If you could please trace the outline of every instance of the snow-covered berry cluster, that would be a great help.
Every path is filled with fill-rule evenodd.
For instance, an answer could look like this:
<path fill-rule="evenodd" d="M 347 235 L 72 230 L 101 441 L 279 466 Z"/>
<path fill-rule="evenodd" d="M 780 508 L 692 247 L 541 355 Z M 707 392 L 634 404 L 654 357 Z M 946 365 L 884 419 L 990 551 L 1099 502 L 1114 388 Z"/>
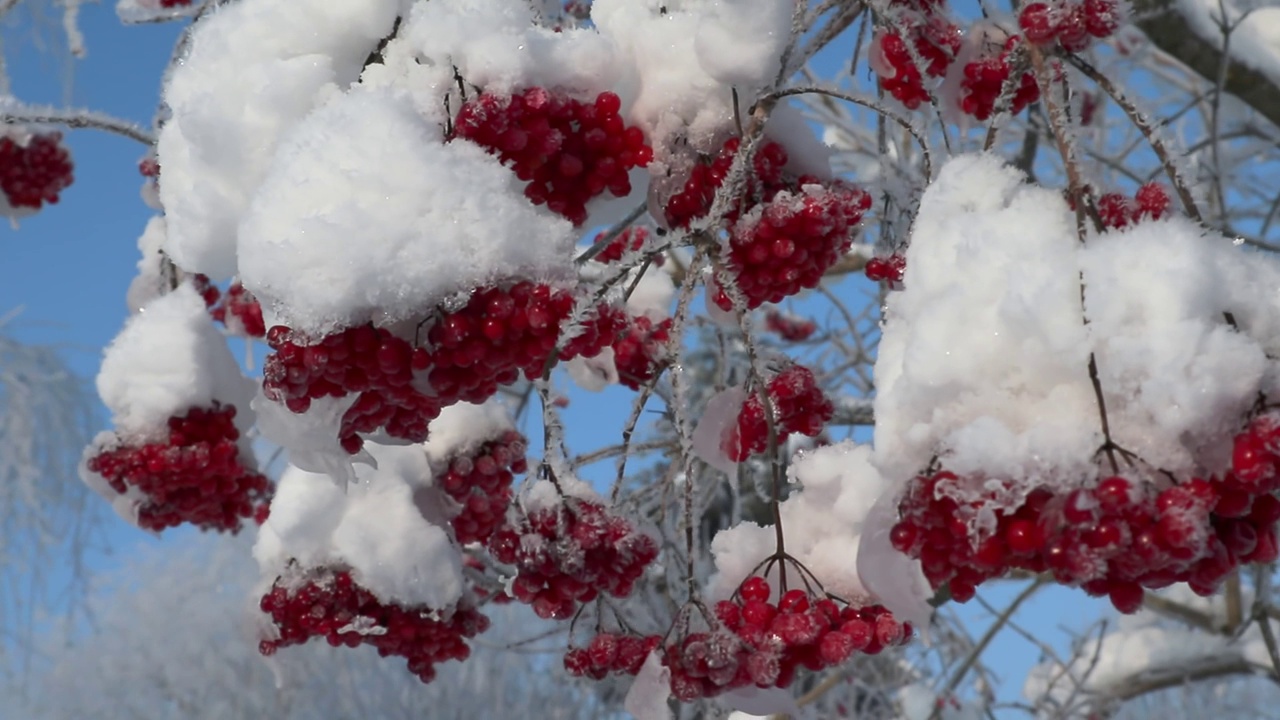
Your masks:
<path fill-rule="evenodd" d="M 919 558 L 926 576 L 936 588 L 948 583 L 952 598 L 964 602 L 972 597 L 978 584 L 1013 569 L 1052 573 L 1059 583 L 1082 587 L 1092 595 L 1107 595 L 1120 612 L 1135 612 L 1141 604 L 1145 591 L 1184 581 L 1198 594 L 1212 594 L 1231 571 L 1243 563 L 1272 562 L 1279 553 L 1274 523 L 1280 519 L 1280 500 L 1271 493 L 1280 488 L 1280 415 L 1259 416 L 1235 440 L 1232 468 L 1220 477 L 1192 478 L 1176 484 L 1146 482 L 1122 475 L 1102 476 L 1094 486 L 1057 494 L 1044 487 L 1033 489 L 1016 512 L 996 512 L 996 526 L 973 542 L 967 528 L 967 512 L 951 498 L 948 488 L 965 480 L 946 470 L 915 478 L 900 506 L 901 518 L 890 534 L 896 549 Z"/>
<path fill-rule="evenodd" d="M 887 257 L 882 258 L 878 257 L 868 260 L 864 269 L 867 279 L 877 282 L 884 281 L 892 283 L 901 283 L 906 264 L 905 257 L 896 253 Z"/>
<path fill-rule="evenodd" d="M 606 191 L 619 198 L 631 193 L 629 170 L 648 165 L 653 156 L 640 128 L 628 127 L 620 116 L 621 102 L 616 93 L 602 92 L 590 104 L 537 86 L 510 96 L 484 93 L 463 103 L 454 124 L 454 133 L 496 153 L 527 184 L 524 195 L 536 205 L 544 205 L 579 226 L 587 220 L 586 202 Z"/>
<path fill-rule="evenodd" d="M 426 440 L 428 424 L 443 408 L 458 402 L 482 403 L 496 393 L 498 386 L 514 382 L 522 371 L 527 377 L 538 377 L 555 351 L 561 327 L 574 308 L 573 293 L 522 280 L 508 287 L 492 286 L 473 291 L 463 308 L 439 312 L 426 333 L 426 343 L 417 347 L 386 329 L 371 324 L 345 329 L 311 343 L 298 337 L 285 326 L 274 326 L 265 337 L 275 353 L 268 356 L 263 372 L 266 396 L 299 413 L 306 412 L 314 398 L 360 395 L 345 414 L 339 440 L 348 452 L 357 453 L 364 443 L 360 436 L 382 429 L 393 437 L 418 442 Z M 560 353 L 561 358 L 596 354 L 612 341 L 623 321 L 620 312 L 602 306 L 598 313 Z"/>
<path fill-rule="evenodd" d="M 435 481 L 457 504 L 457 513 L 451 520 L 456 540 L 461 544 L 486 541 L 502 522 L 511 499 L 514 475 L 526 472 L 526 438 L 516 430 L 507 430 L 495 439 L 485 442 L 470 452 L 457 455 L 447 461 L 447 469 Z"/>
<path fill-rule="evenodd" d="M 96 444 L 96 451 L 86 460 L 88 470 L 101 476 L 121 496 L 141 495 L 136 507 L 137 524 L 144 529 L 159 531 L 186 522 L 207 530 L 238 532 L 244 518 L 253 517 L 268 501 L 271 489 L 267 478 L 243 464 L 238 441 L 240 434 L 234 423 L 235 407 L 216 404 L 211 408 L 192 408 L 186 414 L 169 418 L 167 435 L 163 441 L 135 444 L 125 443 L 115 436 Z"/>
<path fill-rule="evenodd" d="M 588 677 L 595 680 L 601 680 L 611 675 L 637 675 L 649 654 L 661 645 L 662 637 L 656 635 L 644 636 L 622 633 L 599 632 L 583 647 L 571 647 L 564 656 L 564 667 L 571 676 Z"/>
<path fill-rule="evenodd" d="M 646 385 L 658 374 L 664 365 L 673 321 L 670 317 L 656 322 L 647 315 L 631 316 L 628 327 L 622 331 L 612 345 L 619 383 L 635 391 Z"/>
<path fill-rule="evenodd" d="M 0 188 L 12 208 L 25 208 L 37 210 L 45 203 L 58 203 L 60 192 L 73 183 L 73 165 L 68 150 L 62 143 L 62 136 L 60 132 L 31 133 L 24 144 L 18 138 L 10 135 L 0 136 Z"/>
<path fill-rule="evenodd" d="M 376 648 L 381 656 L 395 655 L 406 658 L 409 671 L 426 683 L 436 676 L 435 665 L 446 660 L 465 660 L 471 652 L 465 640 L 488 629 L 489 619 L 474 609 L 461 605 L 451 609 L 407 607 L 379 600 L 373 593 L 359 585 L 344 568 L 318 568 L 307 571 L 297 571 L 298 577 L 288 580 L 280 577 L 260 601 L 260 609 L 271 617 L 278 636 L 260 641 L 259 650 L 265 656 L 273 655 L 279 648 L 303 644 L 315 637 L 324 637 L 331 646 L 368 644 Z"/>
<path fill-rule="evenodd" d="M 664 648 L 663 659 L 670 671 L 672 695 L 684 702 L 715 696 L 734 689 L 751 686 L 759 688 L 789 688 L 801 667 L 817 672 L 843 663 L 856 652 L 871 654 L 908 642 L 914 632 L 909 623 L 900 623 L 880 605 L 861 608 L 841 605 L 826 596 L 818 598 L 806 590 L 793 589 L 781 594 L 777 603 L 770 602 L 772 589 L 766 579 L 755 575 L 745 580 L 735 597 L 716 604 L 715 613 L 722 626 L 710 632 L 694 632 Z"/>
<path fill-rule="evenodd" d="M 812 371 L 802 365 L 792 365 L 776 375 L 768 382 L 766 389 L 773 415 L 777 442 L 781 445 L 792 432 L 816 438 L 834 414 L 834 406 L 819 387 Z M 752 392 L 744 402 L 735 424 L 730 426 L 724 436 L 721 449 L 733 462 L 742 462 L 752 455 L 767 450 L 769 440 L 769 425 L 759 396 Z"/>
<path fill-rule="evenodd" d="M 1158 183 L 1152 182 L 1140 186 L 1132 199 L 1116 192 L 1105 193 L 1098 197 L 1097 208 L 1101 221 L 1107 229 L 1122 229 L 1147 220 L 1159 220 L 1169 212 L 1171 205 L 1171 200 L 1165 187 Z"/>
<path fill-rule="evenodd" d="M 266 329 L 261 307 L 256 298 L 237 281 L 232 283 L 217 305 L 211 308 L 211 314 L 216 321 L 223 323 L 232 334 L 261 339 L 265 337 Z"/>
<path fill-rule="evenodd" d="M 1049 0 L 1030 3 L 1024 6 L 1019 14 L 1019 25 L 1028 41 L 1037 45 L 1048 47 L 1056 45 L 1068 52 L 1079 52 L 1087 49 L 1093 40 L 1109 37 L 1118 29 L 1124 19 L 1123 11 L 1118 0 Z"/>
<path fill-rule="evenodd" d="M 510 590 L 516 599 L 532 606 L 537 615 L 545 619 L 562 619 L 571 617 L 579 605 L 594 599 L 602 592 L 617 597 L 628 597 L 647 566 L 658 556 L 658 546 L 652 537 L 636 530 L 627 519 L 610 514 L 600 503 L 567 497 L 562 504 L 508 517 L 507 523 L 490 537 L 488 547 L 496 560 L 516 567 L 518 573 Z"/>
<path fill-rule="evenodd" d="M 814 321 L 784 314 L 776 310 L 770 310 L 765 317 L 765 326 L 767 330 L 777 335 L 787 342 L 802 342 L 810 338 L 817 330 L 817 325 Z"/>

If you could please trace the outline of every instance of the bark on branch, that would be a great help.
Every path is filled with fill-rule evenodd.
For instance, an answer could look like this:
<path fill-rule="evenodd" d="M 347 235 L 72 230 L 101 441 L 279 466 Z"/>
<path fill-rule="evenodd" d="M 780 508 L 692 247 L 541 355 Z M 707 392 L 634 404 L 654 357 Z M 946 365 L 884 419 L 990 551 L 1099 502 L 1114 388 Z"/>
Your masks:
<path fill-rule="evenodd" d="M 1174 6 L 1174 0 L 1134 0 L 1134 21 L 1156 47 L 1179 61 L 1209 82 L 1216 85 L 1222 61 L 1222 53 L 1215 44 L 1204 39 L 1194 31 L 1187 20 Z M 1263 74 L 1235 60 L 1229 60 L 1223 90 L 1240 99 L 1280 129 L 1280 88 Z"/>

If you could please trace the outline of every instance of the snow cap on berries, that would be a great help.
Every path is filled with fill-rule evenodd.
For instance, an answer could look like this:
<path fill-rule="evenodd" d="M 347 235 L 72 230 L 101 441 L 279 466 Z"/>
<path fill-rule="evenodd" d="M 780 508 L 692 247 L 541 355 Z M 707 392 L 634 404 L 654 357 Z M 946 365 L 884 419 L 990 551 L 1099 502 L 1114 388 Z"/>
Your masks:
<path fill-rule="evenodd" d="M 492 93 L 508 93 L 526 87 L 537 86 L 577 93 L 596 93 L 615 87 L 619 73 L 614 43 L 594 29 L 570 28 L 554 29 L 537 25 L 533 4 L 500 0 L 433 0 L 415 4 L 401 33 L 405 43 L 421 56 L 456 70 L 467 83 Z"/>
<path fill-rule="evenodd" d="M 337 96 L 310 116 L 279 146 L 277 161 L 258 190 L 240 229 L 241 282 L 260 300 L 268 326 L 282 323 L 300 333 L 317 335 L 374 320 L 380 324 L 417 318 L 449 294 L 513 277 L 562 280 L 570 270 L 573 239 L 569 223 L 527 203 L 517 178 L 481 148 L 466 142 L 442 143 L 441 129 L 422 120 L 407 98 L 387 90 L 357 90 Z"/>
<path fill-rule="evenodd" d="M 165 175 L 159 192 L 171 225 L 166 251 L 184 270 L 206 274 L 217 281 L 236 274 L 236 227 L 273 161 L 276 144 L 328 94 L 357 81 L 365 60 L 392 28 L 402 0 L 258 0 L 227 5 L 193 25 L 189 50 L 169 76 L 162 98 L 172 114 L 158 136 L 158 156 Z"/>
<path fill-rule="evenodd" d="M 446 463 L 456 456 L 472 452 L 482 444 L 500 438 L 505 431 L 515 428 L 508 409 L 500 400 L 494 399 L 482 404 L 460 403 L 445 408 L 430 425 L 430 435 L 424 446 L 428 458 L 434 467 L 442 469 Z"/>
<path fill-rule="evenodd" d="M 167 431 L 169 418 L 183 414 L 193 408 L 211 408 L 215 401 L 237 407 L 236 423 L 242 432 L 254 422 L 248 406 L 253 394 L 253 383 L 243 376 L 224 339 L 213 325 L 203 300 L 190 283 L 185 283 L 172 292 L 152 301 L 130 318 L 121 332 L 106 349 L 97 382 L 98 393 L 111 411 L 114 426 L 127 442 L 135 437 L 151 439 Z"/>
<path fill-rule="evenodd" d="M 432 505 L 415 496 L 414 487 L 431 474 L 426 455 L 421 446 L 392 447 L 369 443 L 365 445 L 378 463 L 377 469 L 362 465 L 357 469 L 357 480 L 343 492 L 330 478 L 289 467 L 282 477 L 253 553 L 265 575 L 275 577 L 294 559 L 303 569 L 337 565 L 350 567 L 353 579 L 385 602 L 444 609 L 456 604 L 463 591 L 460 554 L 441 525 L 442 519 L 423 515 Z"/>
<path fill-rule="evenodd" d="M 1096 476 L 1096 452 L 1103 442 L 1098 405 L 1089 375 L 1090 352 L 1094 353 L 1113 440 L 1151 465 L 1181 478 L 1224 471 L 1230 439 L 1260 390 L 1271 363 L 1264 354 L 1276 322 L 1274 304 L 1256 302 L 1280 285 L 1280 264 L 1261 254 L 1246 252 L 1182 217 L 1148 220 L 1080 242 L 1061 194 L 1024 184 L 1020 172 L 987 155 L 969 155 L 951 160 L 925 194 L 906 255 L 905 290 L 890 295 L 878 358 L 875 437 L 878 467 L 897 482 L 906 482 L 937 456 L 946 469 L 971 479 L 958 501 L 977 500 L 993 477 L 1014 481 L 1013 503 L 1038 483 L 1069 490 Z"/>

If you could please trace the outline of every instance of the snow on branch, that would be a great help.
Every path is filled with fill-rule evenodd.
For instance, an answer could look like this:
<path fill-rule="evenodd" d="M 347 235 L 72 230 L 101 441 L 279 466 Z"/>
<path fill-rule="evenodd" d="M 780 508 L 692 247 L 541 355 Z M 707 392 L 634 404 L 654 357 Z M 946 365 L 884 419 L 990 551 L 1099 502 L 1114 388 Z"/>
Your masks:
<path fill-rule="evenodd" d="M 91 110 L 70 108 L 61 109 L 50 106 L 35 106 L 22 104 L 10 98 L 0 98 L 0 122 L 10 125 L 19 124 L 58 125 L 74 129 L 95 129 L 116 134 L 149 146 L 154 145 L 155 137 L 151 132 L 132 122 Z"/>

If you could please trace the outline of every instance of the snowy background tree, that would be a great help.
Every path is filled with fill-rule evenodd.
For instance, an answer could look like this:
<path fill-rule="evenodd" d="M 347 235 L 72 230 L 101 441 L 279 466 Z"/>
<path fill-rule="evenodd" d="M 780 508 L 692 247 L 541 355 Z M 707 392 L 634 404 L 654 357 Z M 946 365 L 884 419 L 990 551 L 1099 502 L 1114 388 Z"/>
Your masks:
<path fill-rule="evenodd" d="M 156 213 L 137 234 L 137 275 L 120 290 L 131 315 L 104 353 L 96 381 L 107 429 L 90 438 L 74 376 L 30 341 L 2 345 L 5 678 L 25 717 L 489 716 L 634 717 L 1146 717 L 1167 707 L 1266 716 L 1280 668 L 1271 595 L 1280 513 L 1280 324 L 1279 201 L 1280 7 L 1240 2 L 1073 0 L 1012 3 L 595 0 L 565 4 L 516 0 L 120 0 L 121 33 L 179 26 L 171 62 L 156 71 L 157 102 L 127 118 L 0 94 L 0 209 L 16 226 L 81 190 L 64 133 L 100 131 L 138 145 L 143 201 Z M 78 0 L 0 2 L 9 43 L 38 37 L 94 63 Z M 165 538 L 146 551 L 113 528 L 124 561 L 99 574 L 86 559 L 89 488 L 125 522 Z"/>

